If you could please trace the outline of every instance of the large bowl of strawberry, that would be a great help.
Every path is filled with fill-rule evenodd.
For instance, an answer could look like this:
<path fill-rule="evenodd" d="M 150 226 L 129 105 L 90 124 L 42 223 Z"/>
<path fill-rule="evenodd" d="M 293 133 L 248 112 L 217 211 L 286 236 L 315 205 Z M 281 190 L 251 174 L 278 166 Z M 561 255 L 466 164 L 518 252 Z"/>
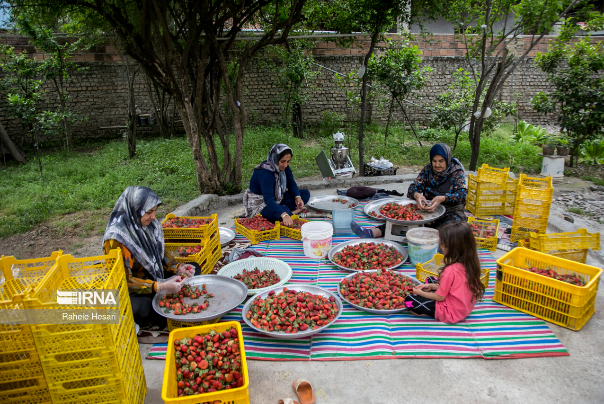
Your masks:
<path fill-rule="evenodd" d="M 335 265 L 347 271 L 361 271 L 377 269 L 387 269 L 391 270 L 396 268 L 403 264 L 408 258 L 408 251 L 400 244 L 393 241 L 382 239 L 378 241 L 369 241 L 369 239 L 364 239 L 340 243 L 332 248 L 328 253 L 328 259 Z"/>
<path fill-rule="evenodd" d="M 419 280 L 404 275 L 394 271 L 384 270 L 372 270 L 350 274 L 341 280 L 338 289 L 341 298 L 349 304 L 358 309 L 374 314 L 393 314 L 408 310 L 404 302 L 404 298 L 411 292 L 414 286 L 421 284 Z"/>
<path fill-rule="evenodd" d="M 307 285 L 286 286 L 276 287 L 258 294 L 249 300 L 245 305 L 242 311 L 243 320 L 254 330 L 278 339 L 297 339 L 307 337 L 318 333 L 332 325 L 341 315 L 343 308 L 342 302 L 338 296 L 320 287 Z"/>
<path fill-rule="evenodd" d="M 445 214 L 446 209 L 442 204 L 438 205 L 435 210 L 430 212 L 422 209 L 418 209 L 415 200 L 401 198 L 395 201 L 391 200 L 384 200 L 384 202 L 379 202 L 372 205 L 372 209 L 369 214 L 393 223 L 403 225 L 421 225 L 433 222 Z"/>
<path fill-rule="evenodd" d="M 220 269 L 217 275 L 225 276 L 242 281 L 248 288 L 248 295 L 251 296 L 278 286 L 284 285 L 292 277 L 292 268 L 285 262 L 274 258 L 260 257 L 251 257 L 249 258 L 235 261 L 226 265 Z"/>

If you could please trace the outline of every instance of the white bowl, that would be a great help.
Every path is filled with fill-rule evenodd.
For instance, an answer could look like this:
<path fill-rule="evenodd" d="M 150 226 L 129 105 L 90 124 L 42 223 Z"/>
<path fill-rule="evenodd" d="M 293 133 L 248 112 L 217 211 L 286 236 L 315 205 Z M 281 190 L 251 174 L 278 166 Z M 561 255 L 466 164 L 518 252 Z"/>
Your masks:
<path fill-rule="evenodd" d="M 257 268 L 261 271 L 267 271 L 274 270 L 281 280 L 277 283 L 266 288 L 248 289 L 248 295 L 251 296 L 273 288 L 284 285 L 292 276 L 292 268 L 285 262 L 277 259 L 264 257 L 249 257 L 251 258 L 242 259 L 226 265 L 216 274 L 219 275 L 233 278 L 237 275 L 242 273 L 244 269 L 250 271 Z"/>

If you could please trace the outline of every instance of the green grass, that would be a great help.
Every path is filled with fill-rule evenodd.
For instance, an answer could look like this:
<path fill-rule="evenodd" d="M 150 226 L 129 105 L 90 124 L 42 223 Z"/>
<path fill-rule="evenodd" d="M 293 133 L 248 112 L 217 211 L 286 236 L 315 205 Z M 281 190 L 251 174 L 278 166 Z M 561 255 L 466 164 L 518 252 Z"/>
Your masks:
<path fill-rule="evenodd" d="M 87 235 L 104 227 L 102 221 L 106 219 L 119 195 L 129 185 L 144 185 L 154 190 L 164 202 L 164 209 L 170 209 L 199 196 L 191 151 L 185 138 L 163 139 L 139 139 L 137 146 L 137 156 L 131 160 L 127 158 L 126 144 L 120 141 L 110 141 L 83 152 L 47 152 L 42 158 L 44 177 L 40 178 L 36 160 L 19 166 L 0 167 L 0 237 L 27 231 L 42 222 L 52 219 L 59 234 L 65 232 L 71 224 L 69 220 L 60 217 L 72 213 L 90 211 L 90 218 L 81 225 L 82 234 Z M 242 188 L 246 187 L 254 167 L 263 160 L 273 144 L 280 142 L 289 144 L 295 152 L 291 165 L 296 179 L 320 174 L 314 158 L 323 150 L 328 152 L 333 143 L 331 136 L 311 136 L 306 139 L 296 139 L 287 135 L 283 129 L 275 127 L 251 127 L 246 130 L 242 163 Z M 364 141 L 365 159 L 385 157 L 398 166 L 422 166 L 426 164 L 430 147 L 437 141 L 453 144 L 453 135 L 444 131 L 426 130 L 421 132 L 423 147 L 419 147 L 417 141 L 408 128 L 405 132 L 401 126 L 393 126 L 386 142 L 383 126 L 369 125 Z M 510 143 L 511 128 L 504 127 L 491 136 L 482 138 L 481 153 L 478 164 L 486 163 L 495 167 L 509 166 L 515 172 L 537 172 L 541 162 L 536 146 Z M 470 154 L 469 143 L 463 134 L 457 148 L 453 153 L 468 168 Z M 345 145 L 351 148 L 351 160 L 358 168 L 358 144 L 356 133 L 347 133 Z M 222 150 L 218 146 L 217 153 L 222 159 Z"/>
<path fill-rule="evenodd" d="M 604 186 L 604 179 L 591 175 L 585 175 L 580 177 L 582 178 L 580 179 L 593 182 L 595 185 Z"/>

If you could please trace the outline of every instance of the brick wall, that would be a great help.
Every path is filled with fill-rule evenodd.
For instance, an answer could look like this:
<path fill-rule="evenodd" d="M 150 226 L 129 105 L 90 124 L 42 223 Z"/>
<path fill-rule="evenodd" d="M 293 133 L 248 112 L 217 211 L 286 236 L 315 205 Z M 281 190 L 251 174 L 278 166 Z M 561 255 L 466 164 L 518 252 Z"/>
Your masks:
<path fill-rule="evenodd" d="M 82 138 L 115 137 L 120 135 L 118 130 L 99 129 L 106 126 L 125 125 L 127 110 L 127 83 L 126 70 L 114 47 L 105 45 L 74 55 L 74 61 L 86 68 L 86 72 L 73 72 L 68 89 L 70 95 L 69 108 L 74 112 L 86 117 L 86 121 L 76 124 L 73 129 L 75 137 Z M 422 105 L 428 105 L 451 83 L 452 75 L 459 67 L 467 67 L 464 57 L 466 47 L 452 35 L 435 35 L 432 40 L 414 42 L 423 52 L 423 64 L 432 67 L 427 86 L 418 95 L 422 98 L 410 100 Z M 530 101 L 535 94 L 548 88 L 544 77 L 533 58 L 536 52 L 546 50 L 548 37 L 537 47 L 531 51 L 528 58 L 507 81 L 503 96 L 505 100 L 519 102 L 519 117 L 533 123 L 552 123 L 552 119 L 533 112 Z M 279 89 L 274 85 L 272 69 L 263 68 L 257 60 L 252 62 L 248 71 L 245 85 L 246 105 L 257 124 L 269 124 L 278 120 L 280 107 L 278 101 Z M 320 121 L 323 111 L 336 111 L 349 114 L 352 118 L 350 109 L 346 109 L 344 92 L 337 87 L 332 71 L 321 69 L 315 80 L 315 87 L 307 104 L 303 106 L 306 123 L 316 123 Z M 339 48 L 334 42 L 319 42 L 313 52 L 318 64 L 335 71 L 345 73 L 358 70 L 368 46 L 368 37 L 358 37 L 353 47 Z M 0 98 L 0 120 L 17 144 L 21 142 L 21 125 L 16 119 L 7 116 L 5 96 Z M 20 36 L 0 35 L 0 42 L 14 46 L 17 51 L 25 50 L 40 61 L 46 56 L 27 43 L 27 38 Z M 141 72 L 137 78 L 135 90 L 138 105 L 145 114 L 153 111 Z M 409 106 L 408 113 L 416 123 L 425 124 L 430 114 L 422 108 Z M 44 87 L 48 91 L 40 108 L 53 108 L 57 106 L 56 95 L 48 82 Z M 529 38 L 519 38 L 514 45 L 515 54 L 528 46 Z M 385 119 L 384 114 L 374 109 L 373 120 Z M 397 111 L 394 118 L 401 121 L 402 115 Z"/>

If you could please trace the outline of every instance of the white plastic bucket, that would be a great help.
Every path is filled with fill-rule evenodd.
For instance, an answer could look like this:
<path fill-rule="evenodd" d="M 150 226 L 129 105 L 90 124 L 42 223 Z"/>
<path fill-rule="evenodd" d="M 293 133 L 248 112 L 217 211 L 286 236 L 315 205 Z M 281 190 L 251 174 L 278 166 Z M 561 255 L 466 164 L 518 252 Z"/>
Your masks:
<path fill-rule="evenodd" d="M 413 228 L 406 232 L 406 236 L 408 244 L 408 253 L 411 264 L 424 263 L 432 259 L 438 250 L 439 242 L 438 230 L 422 227 Z"/>
<path fill-rule="evenodd" d="M 307 257 L 316 259 L 321 258 L 325 258 L 332 244 L 333 227 L 331 223 L 318 221 L 311 222 L 307 222 L 301 226 L 301 233 L 304 250 L 304 253 Z"/>

